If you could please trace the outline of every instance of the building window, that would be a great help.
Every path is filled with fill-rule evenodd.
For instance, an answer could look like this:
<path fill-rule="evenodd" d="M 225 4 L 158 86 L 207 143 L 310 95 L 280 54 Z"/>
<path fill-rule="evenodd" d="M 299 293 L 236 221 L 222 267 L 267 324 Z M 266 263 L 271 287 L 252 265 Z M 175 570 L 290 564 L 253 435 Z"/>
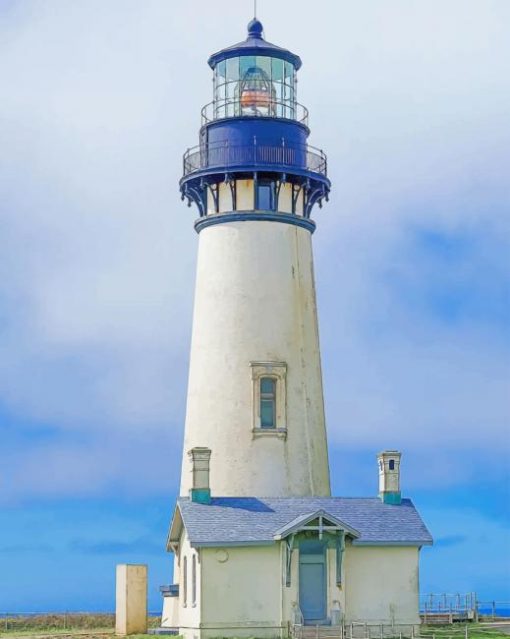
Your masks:
<path fill-rule="evenodd" d="M 197 587 L 196 580 L 197 576 L 196 575 L 196 555 L 193 555 L 192 560 L 192 606 L 196 606 L 196 585 Z"/>
<path fill-rule="evenodd" d="M 260 380 L 260 414 L 261 428 L 276 428 L 276 380 L 269 377 L 262 377 Z"/>
<path fill-rule="evenodd" d="M 286 364 L 279 362 L 251 362 L 253 397 L 253 423 L 252 427 L 254 436 L 273 435 L 285 438 L 287 433 L 286 424 Z"/>
<path fill-rule="evenodd" d="M 394 470 L 395 466 L 395 462 L 392 458 L 390 461 L 389 459 L 389 470 Z"/>
<path fill-rule="evenodd" d="M 266 210 L 270 211 L 274 209 L 274 182 L 258 181 L 256 188 L 256 197 L 255 208 L 258 210 Z"/>
<path fill-rule="evenodd" d="M 188 557 L 184 556 L 183 561 L 183 568 L 182 581 L 183 591 L 182 589 L 183 595 L 183 606 L 186 607 L 187 605 L 187 587 L 188 585 L 187 580 L 188 582 L 187 575 L 187 558 Z"/>

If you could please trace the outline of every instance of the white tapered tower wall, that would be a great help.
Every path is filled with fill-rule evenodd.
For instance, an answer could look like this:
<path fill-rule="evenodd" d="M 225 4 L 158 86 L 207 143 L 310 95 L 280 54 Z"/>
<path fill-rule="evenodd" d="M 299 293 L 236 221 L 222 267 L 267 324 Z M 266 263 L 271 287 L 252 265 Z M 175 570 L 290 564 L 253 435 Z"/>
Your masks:
<path fill-rule="evenodd" d="M 200 232 L 184 446 L 185 453 L 196 446 L 211 448 L 210 483 L 212 496 L 267 496 L 330 495 L 330 488 L 311 240 L 310 231 L 294 225 L 273 221 L 232 221 L 205 228 Z M 256 374 L 260 369 L 279 376 L 277 391 L 279 404 L 276 429 L 260 429 L 257 420 Z M 192 476 L 188 455 L 184 454 L 180 494 L 189 495 Z"/>

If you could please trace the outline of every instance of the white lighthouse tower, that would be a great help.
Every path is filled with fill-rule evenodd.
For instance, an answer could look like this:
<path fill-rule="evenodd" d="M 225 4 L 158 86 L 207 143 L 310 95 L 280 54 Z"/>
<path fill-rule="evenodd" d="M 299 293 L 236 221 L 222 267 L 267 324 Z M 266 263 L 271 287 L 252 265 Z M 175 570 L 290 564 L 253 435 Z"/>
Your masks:
<path fill-rule="evenodd" d="M 224 496 L 329 496 L 330 488 L 311 238 L 316 225 L 310 218 L 314 205 L 327 196 L 330 186 L 325 155 L 307 144 L 309 133 L 307 110 L 296 102 L 296 74 L 302 63 L 297 55 L 263 40 L 261 23 L 255 19 L 248 25 L 248 40 L 212 55 L 208 62 L 214 73 L 214 100 L 204 110 L 199 146 L 185 153 L 181 193 L 199 208 L 200 216 L 194 226 L 199 235 L 199 244 L 182 473 L 180 495 L 188 495 L 192 485 L 192 462 L 186 453 L 197 446 L 212 450 L 210 485 L 211 493 Z"/>
<path fill-rule="evenodd" d="M 383 451 L 379 456 L 379 496 L 355 498 L 331 497 L 312 253 L 313 207 L 326 199 L 330 188 L 325 154 L 309 146 L 307 111 L 296 102 L 296 75 L 302 63 L 297 55 L 267 42 L 262 36 L 262 24 L 255 18 L 248 26 L 248 39 L 209 58 L 214 77 L 214 101 L 204 109 L 198 147 L 185 152 L 181 195 L 200 212 L 195 223 L 199 244 L 181 486 L 167 537 L 167 549 L 175 554 L 173 582 L 160 588 L 164 598 L 161 632 L 196 639 L 221 637 L 302 638 L 304 625 L 315 625 L 314 634 L 324 636 L 319 627 L 328 625 L 327 636 L 345 636 L 345 624 L 362 624 L 369 634 L 385 626 L 419 629 L 418 570 L 419 548 L 433 541 L 410 500 L 400 496 L 400 451 Z"/>

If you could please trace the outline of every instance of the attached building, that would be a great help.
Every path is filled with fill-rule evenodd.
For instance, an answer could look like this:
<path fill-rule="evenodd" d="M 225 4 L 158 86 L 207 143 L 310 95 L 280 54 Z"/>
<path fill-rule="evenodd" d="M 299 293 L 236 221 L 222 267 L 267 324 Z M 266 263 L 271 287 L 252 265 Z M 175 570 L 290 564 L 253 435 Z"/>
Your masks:
<path fill-rule="evenodd" d="M 202 467 L 196 477 L 202 483 L 189 498 L 179 498 L 169 532 L 168 547 L 176 556 L 174 582 L 179 586 L 166 588 L 162 625 L 174 628 L 187 637 L 248 636 L 265 637 L 286 636 L 294 624 L 337 625 L 343 623 L 419 625 L 419 549 L 432 543 L 432 538 L 410 499 L 400 499 L 400 490 L 382 491 L 380 498 L 310 497 L 291 498 L 209 497 L 206 485 L 207 471 Z M 394 473 L 396 465 L 388 463 L 400 455 L 394 451 L 378 456 Z M 392 487 L 399 489 L 398 478 Z M 200 452 L 202 466 L 204 451 Z"/>

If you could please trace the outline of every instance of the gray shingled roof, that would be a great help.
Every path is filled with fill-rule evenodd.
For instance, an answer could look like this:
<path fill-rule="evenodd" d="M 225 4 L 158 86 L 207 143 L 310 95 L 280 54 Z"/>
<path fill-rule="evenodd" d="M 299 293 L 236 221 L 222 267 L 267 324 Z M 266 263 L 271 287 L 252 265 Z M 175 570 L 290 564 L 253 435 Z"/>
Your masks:
<path fill-rule="evenodd" d="M 403 499 L 401 505 L 387 505 L 378 498 L 309 497 L 297 498 L 257 498 L 249 497 L 213 498 L 210 505 L 199 504 L 181 497 L 177 503 L 192 546 L 241 545 L 273 542 L 276 531 L 300 516 L 322 510 L 343 522 L 360 533 L 360 537 L 353 541 L 353 545 L 430 545 L 433 539 L 410 499 Z"/>

